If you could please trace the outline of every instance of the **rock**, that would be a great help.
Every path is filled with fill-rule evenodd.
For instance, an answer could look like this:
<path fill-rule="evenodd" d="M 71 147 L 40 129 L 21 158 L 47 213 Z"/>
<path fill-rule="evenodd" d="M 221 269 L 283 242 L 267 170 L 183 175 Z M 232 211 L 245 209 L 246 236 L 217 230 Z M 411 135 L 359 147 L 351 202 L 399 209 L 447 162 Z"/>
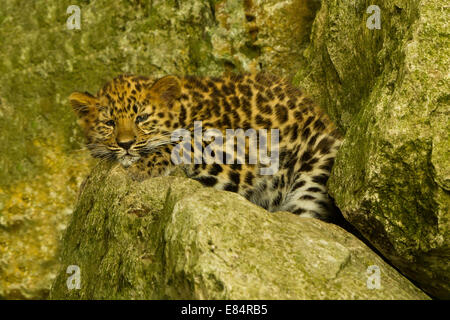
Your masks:
<path fill-rule="evenodd" d="M 361 241 L 337 226 L 312 219 L 302 218 L 286 212 L 271 213 L 249 202 L 237 194 L 203 187 L 198 182 L 182 177 L 159 177 L 140 182 L 131 181 L 121 167 L 106 164 L 94 170 L 84 187 L 62 243 L 61 267 L 49 295 L 53 299 L 427 299 L 429 298 L 364 245 Z M 68 290 L 66 270 L 71 264 L 79 267 L 80 289 Z M 380 273 L 380 289 L 369 289 L 367 268 L 374 265 L 378 266 Z"/>
<path fill-rule="evenodd" d="M 365 24 L 370 15 L 365 12 L 372 1 L 343 2 L 323 1 L 313 26 L 312 41 L 306 52 L 306 63 L 296 76 L 297 82 L 308 89 L 346 133 L 345 141 L 339 153 L 329 183 L 330 190 L 345 217 L 400 270 L 434 297 L 450 299 L 450 158 L 449 85 L 448 76 L 449 54 L 447 1 L 441 0 L 419 1 L 393 1 L 381 0 L 376 2 L 381 11 L 381 29 L 368 29 Z"/>
<path fill-rule="evenodd" d="M 210 29 L 211 34 L 212 54 L 220 61 L 225 61 L 225 66 L 232 66 L 240 70 L 249 70 L 252 64 L 257 65 L 263 69 L 287 77 L 292 77 L 301 65 L 304 60 L 302 53 L 309 42 L 309 37 L 313 20 L 316 12 L 320 6 L 320 2 L 304 0 L 255 0 L 251 1 L 230 0 L 226 1 L 216 1 L 215 9 L 216 25 Z"/>

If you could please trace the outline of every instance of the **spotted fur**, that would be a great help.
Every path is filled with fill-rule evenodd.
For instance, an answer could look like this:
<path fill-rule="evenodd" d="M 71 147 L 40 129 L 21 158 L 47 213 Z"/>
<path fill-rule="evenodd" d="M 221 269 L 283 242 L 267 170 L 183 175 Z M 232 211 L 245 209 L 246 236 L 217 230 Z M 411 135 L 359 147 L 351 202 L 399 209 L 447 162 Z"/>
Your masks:
<path fill-rule="evenodd" d="M 188 176 L 207 186 L 238 193 L 254 203 L 270 211 L 288 211 L 301 216 L 332 220 L 333 205 L 325 187 L 342 137 L 326 115 L 299 89 L 291 85 L 287 81 L 266 73 L 250 73 L 241 75 L 227 75 L 219 78 L 190 76 L 167 76 L 157 80 L 140 76 L 122 75 L 108 83 L 94 96 L 87 93 L 74 92 L 70 97 L 70 101 L 86 134 L 88 147 L 93 156 L 118 161 L 135 175 L 141 178 L 167 175 L 176 167 L 171 160 L 171 153 L 176 144 L 169 139 L 173 131 L 180 128 L 192 130 L 194 121 L 202 121 L 203 129 L 216 128 L 225 134 L 225 129 L 279 129 L 279 169 L 274 175 L 261 175 L 259 170 L 263 164 L 250 164 L 244 159 L 245 164 L 198 164 L 182 165 Z M 249 141 L 246 141 L 245 157 L 249 156 Z"/>

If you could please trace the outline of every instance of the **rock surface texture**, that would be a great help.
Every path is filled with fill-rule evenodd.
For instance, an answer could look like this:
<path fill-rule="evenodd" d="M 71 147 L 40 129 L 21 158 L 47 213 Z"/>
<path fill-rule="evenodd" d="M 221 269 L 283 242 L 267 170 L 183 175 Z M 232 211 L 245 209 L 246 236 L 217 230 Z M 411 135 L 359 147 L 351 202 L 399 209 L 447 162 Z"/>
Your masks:
<path fill-rule="evenodd" d="M 121 167 L 104 165 L 94 170 L 85 185 L 63 241 L 61 267 L 50 295 L 54 299 L 427 299 L 427 296 L 391 267 L 356 238 L 339 227 L 313 219 L 303 218 L 284 212 L 270 213 L 234 193 L 205 188 L 195 181 L 181 177 L 154 178 L 141 182 L 131 181 Z M 66 271 L 71 264 L 79 267 L 80 289 L 69 290 L 66 283 L 70 275 Z M 380 273 L 379 288 L 373 281 L 369 266 L 378 266 Z"/>
<path fill-rule="evenodd" d="M 378 1 L 381 18 L 381 29 L 367 29 L 366 22 L 370 15 L 365 11 L 373 1 L 342 2 L 338 1 L 323 1 L 313 26 L 312 42 L 306 53 L 309 63 L 297 76 L 301 85 L 309 89 L 334 118 L 346 134 L 345 143 L 341 148 L 329 184 L 331 192 L 347 220 L 352 224 L 396 266 L 425 290 L 436 297 L 450 299 L 450 119 L 448 70 L 450 53 L 448 2 L 433 0 L 428 1 Z"/>

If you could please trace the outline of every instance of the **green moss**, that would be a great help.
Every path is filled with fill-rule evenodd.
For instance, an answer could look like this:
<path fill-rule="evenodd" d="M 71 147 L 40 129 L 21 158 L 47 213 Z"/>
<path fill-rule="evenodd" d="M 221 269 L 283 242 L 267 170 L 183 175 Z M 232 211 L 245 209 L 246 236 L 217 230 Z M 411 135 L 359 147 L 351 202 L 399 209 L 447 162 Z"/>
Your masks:
<path fill-rule="evenodd" d="M 270 213 L 250 203 L 237 194 L 203 187 L 196 181 L 179 177 L 154 178 L 140 183 L 131 181 L 121 167 L 100 166 L 95 169 L 86 184 L 63 240 L 59 271 L 51 291 L 51 298 L 56 299 L 355 299 L 428 299 L 425 295 L 354 237 L 338 227 L 312 219 L 303 219 L 288 213 Z M 381 268 L 383 288 L 370 291 L 366 285 L 366 268 L 373 263 Z M 71 263 L 81 267 L 81 290 L 68 290 L 66 269 Z"/>
<path fill-rule="evenodd" d="M 322 105 L 346 135 L 329 181 L 330 191 L 347 219 L 355 226 L 389 259 L 401 270 L 435 296 L 449 298 L 450 271 L 447 262 L 450 250 L 448 217 L 449 137 L 448 107 L 441 104 L 450 89 L 444 71 L 449 62 L 448 34 L 445 30 L 445 18 L 441 11 L 445 1 L 434 0 L 424 3 L 417 1 L 379 1 L 382 25 L 380 30 L 370 30 L 364 26 L 367 18 L 366 9 L 372 2 L 362 1 L 355 5 L 332 2 L 323 3 L 314 23 L 311 44 L 305 53 L 306 63 L 297 74 L 296 81 L 306 88 Z"/>

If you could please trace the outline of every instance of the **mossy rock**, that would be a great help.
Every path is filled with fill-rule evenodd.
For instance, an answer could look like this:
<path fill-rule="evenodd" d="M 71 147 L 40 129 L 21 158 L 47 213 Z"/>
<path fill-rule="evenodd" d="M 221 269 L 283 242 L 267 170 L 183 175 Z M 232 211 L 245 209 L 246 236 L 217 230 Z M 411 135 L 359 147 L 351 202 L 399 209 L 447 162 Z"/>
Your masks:
<path fill-rule="evenodd" d="M 450 299 L 450 159 L 449 82 L 447 72 L 450 54 L 448 23 L 447 2 L 442 0 L 418 1 L 393 1 L 381 0 L 377 2 L 381 13 L 381 29 L 369 29 L 365 24 L 370 15 L 365 10 L 374 3 L 370 1 L 345 2 L 324 0 L 313 26 L 312 43 L 306 51 L 307 63 L 295 78 L 314 95 L 346 134 L 344 143 L 339 152 L 329 183 L 330 190 L 345 217 L 400 270 L 433 296 Z"/>
<path fill-rule="evenodd" d="M 302 218 L 287 212 L 271 213 L 249 202 L 238 194 L 203 187 L 196 181 L 182 177 L 163 177 L 137 182 L 130 179 L 122 167 L 106 165 L 96 168 L 86 182 L 63 240 L 59 272 L 49 295 L 53 299 L 427 299 L 429 298 L 356 238 L 339 227 L 314 219 Z M 80 267 L 80 289 L 68 290 L 67 281 L 70 275 L 65 272 L 70 264 Z M 380 269 L 380 285 L 378 289 L 368 286 L 368 267 L 374 265 Z"/>

